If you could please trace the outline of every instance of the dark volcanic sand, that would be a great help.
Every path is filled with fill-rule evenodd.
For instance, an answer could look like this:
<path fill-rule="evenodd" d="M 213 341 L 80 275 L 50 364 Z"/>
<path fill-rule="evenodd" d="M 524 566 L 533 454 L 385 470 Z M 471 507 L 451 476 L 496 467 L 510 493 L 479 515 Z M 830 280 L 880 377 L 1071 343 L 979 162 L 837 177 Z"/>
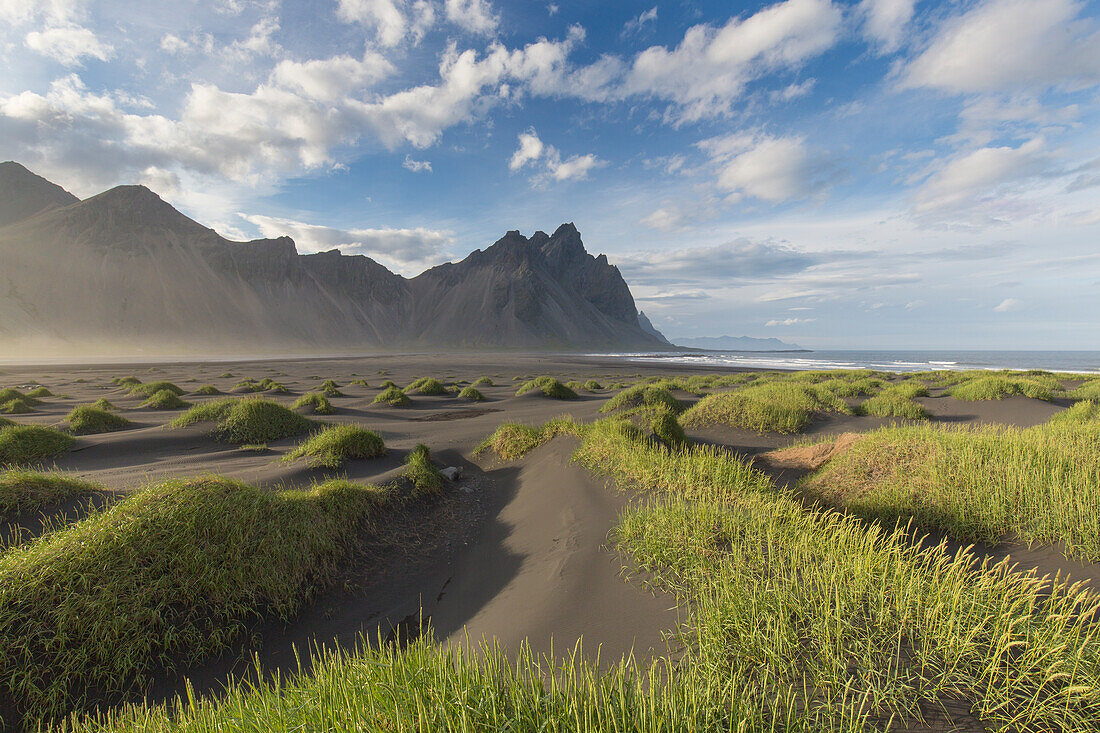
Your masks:
<path fill-rule="evenodd" d="M 382 482 L 398 473 L 407 451 L 420 442 L 429 446 L 438 465 L 462 467 L 463 479 L 447 485 L 445 496 L 403 509 L 382 526 L 365 529 L 362 545 L 347 563 L 345 582 L 323 593 L 290 624 L 272 623 L 256 629 L 260 658 L 266 667 L 288 671 L 297 667 L 291 644 L 303 653 L 315 643 L 353 646 L 361 633 L 372 639 L 399 623 L 405 633 L 416 633 L 421 608 L 439 638 L 458 643 L 495 639 L 511 652 L 527 639 L 535 652 L 567 652 L 582 638 L 586 655 L 609 662 L 633 651 L 640 657 L 668 651 L 664 639 L 686 615 L 669 596 L 651 593 L 637 581 L 622 581 L 623 559 L 604 545 L 628 499 L 568 460 L 575 443 L 561 437 L 514 464 L 473 457 L 473 448 L 505 420 L 536 424 L 565 413 L 591 421 L 611 392 L 583 393 L 577 402 L 553 401 L 534 394 L 515 397 L 516 378 L 551 374 L 562 381 L 595 379 L 603 385 L 640 376 L 714 373 L 716 369 L 631 363 L 595 357 L 505 354 L 442 354 L 194 363 L 0 367 L 0 387 L 43 384 L 56 394 L 31 415 L 12 416 L 17 422 L 56 425 L 72 407 L 106 397 L 136 424 L 127 430 L 78 438 L 76 449 L 56 459 L 56 468 L 103 483 L 118 497 L 159 479 L 217 473 L 264 486 L 301 486 L 337 474 L 361 482 Z M 240 379 L 272 377 L 292 393 L 267 397 L 287 405 L 328 378 L 336 379 L 346 396 L 331 399 L 337 413 L 318 418 L 330 423 L 359 423 L 381 433 L 391 451 L 384 459 L 351 462 L 336 474 L 278 460 L 301 439 L 277 441 L 258 454 L 213 441 L 201 425 L 175 431 L 163 427 L 181 412 L 138 408 L 141 401 L 108 384 L 112 377 L 132 374 L 145 381 L 170 380 L 189 392 L 208 382 L 227 393 Z M 1066 406 L 1019 397 L 996 402 L 967 403 L 936 396 L 922 400 L 937 420 L 953 424 L 998 423 L 1020 426 L 1039 424 Z M 727 427 L 692 431 L 690 436 L 750 456 L 810 438 L 871 429 L 892 421 L 871 417 L 828 416 L 799 436 L 763 435 Z M 412 396 L 413 405 L 404 409 L 370 404 L 386 378 L 403 386 L 423 375 L 449 381 L 491 377 L 497 386 L 480 388 L 488 401 L 470 404 L 453 396 Z M 153 700 L 182 691 L 181 678 L 188 675 L 199 691 L 216 689 L 231 670 L 247 670 L 251 646 L 161 678 L 150 692 Z M 1010 542 L 980 551 L 1012 557 L 1043 572 L 1070 570 L 1074 578 L 1100 577 L 1100 568 L 1067 560 L 1052 548 L 1024 548 Z M 33 516 L 16 520 L 33 534 L 40 521 Z M 80 516 L 82 504 L 63 506 L 67 517 Z M 368 380 L 369 389 L 349 384 L 356 377 Z M 775 475 L 782 482 L 798 478 L 789 472 Z M 184 395 L 191 403 L 215 398 Z"/>

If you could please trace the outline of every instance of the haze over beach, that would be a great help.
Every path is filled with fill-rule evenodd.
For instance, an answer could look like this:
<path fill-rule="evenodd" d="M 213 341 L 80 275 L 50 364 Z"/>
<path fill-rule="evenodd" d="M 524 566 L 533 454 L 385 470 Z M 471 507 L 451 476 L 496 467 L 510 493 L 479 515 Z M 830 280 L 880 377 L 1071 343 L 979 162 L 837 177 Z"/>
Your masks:
<path fill-rule="evenodd" d="M 1069 0 L 782 0 L 778 2 L 513 0 L 220 0 L 133 4 L 114 0 L 0 0 L 0 691 L 0 730 L 78 733 L 288 731 L 671 732 L 1096 733 L 1100 708 L 1100 3 Z"/>

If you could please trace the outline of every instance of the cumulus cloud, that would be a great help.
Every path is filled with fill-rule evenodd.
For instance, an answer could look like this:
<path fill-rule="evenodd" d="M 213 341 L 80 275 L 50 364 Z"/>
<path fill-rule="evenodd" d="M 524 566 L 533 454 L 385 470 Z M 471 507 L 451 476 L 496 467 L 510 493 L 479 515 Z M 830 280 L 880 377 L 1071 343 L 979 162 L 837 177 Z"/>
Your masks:
<path fill-rule="evenodd" d="M 314 99 L 330 101 L 336 100 L 372 84 L 393 73 L 394 67 L 383 55 L 368 51 L 359 59 L 344 55 L 322 59 L 315 59 L 302 62 L 288 60 L 280 61 L 271 74 L 271 80 L 277 84 Z"/>
<path fill-rule="evenodd" d="M 957 93 L 976 93 L 1059 86 L 1094 85 L 1100 82 L 1100 33 L 1094 20 L 1081 18 L 1085 5 L 1074 0 L 988 0 L 943 22 L 925 50 L 908 65 L 901 78 L 904 87 L 929 87 Z"/>
<path fill-rule="evenodd" d="M 518 136 L 518 145 L 509 162 L 509 169 L 514 172 L 530 165 L 541 163 L 541 171 L 533 180 L 537 183 L 544 183 L 548 180 L 562 181 L 567 180 L 580 180 L 586 178 L 590 170 L 606 164 L 593 154 L 573 155 L 565 159 L 555 147 L 543 143 L 532 127 Z"/>
<path fill-rule="evenodd" d="M 444 0 L 444 10 L 447 20 L 473 34 L 490 35 L 495 32 L 499 23 L 499 17 L 493 13 L 492 9 L 487 0 Z"/>
<path fill-rule="evenodd" d="M 432 172 L 432 166 L 430 161 L 420 161 L 413 159 L 410 155 L 406 155 L 402 165 L 403 168 L 413 172 Z"/>
<path fill-rule="evenodd" d="M 1022 305 L 1022 301 L 1015 298 L 1006 298 L 999 303 L 993 310 L 1000 313 L 1007 312 L 1019 309 Z"/>
<path fill-rule="evenodd" d="M 679 106 L 673 116 L 681 122 L 730 113 L 732 102 L 740 96 L 748 83 L 766 73 L 787 68 L 795 68 L 833 46 L 840 36 L 842 13 L 840 8 L 828 0 L 785 0 L 744 19 L 734 18 L 722 27 L 700 25 L 690 28 L 679 45 L 673 50 L 658 45 L 645 50 L 634 59 L 624 84 L 624 93 L 673 102 Z"/>
<path fill-rule="evenodd" d="M 723 191 L 735 197 L 745 196 L 773 203 L 805 198 L 824 188 L 826 184 L 822 176 L 824 163 L 809 151 L 803 137 L 775 137 L 767 135 L 739 133 L 701 141 L 698 146 L 715 162 L 717 169 L 717 185 Z"/>
<path fill-rule="evenodd" d="M 26 35 L 25 42 L 28 48 L 53 59 L 66 66 L 80 66 L 84 58 L 94 58 L 104 62 L 114 55 L 113 46 L 98 39 L 95 33 L 87 28 L 72 24 L 46 28 L 41 31 L 31 31 Z"/>
<path fill-rule="evenodd" d="M 268 216 L 239 214 L 242 218 L 255 226 L 264 237 L 291 236 L 300 252 L 312 253 L 337 249 L 348 255 L 359 254 L 366 255 L 404 274 L 415 274 L 426 267 L 446 261 L 445 251 L 454 242 L 451 232 L 422 228 L 405 229 L 395 228 L 367 229 L 351 229 L 347 230 Z"/>
<path fill-rule="evenodd" d="M 863 36 L 884 52 L 892 52 L 898 49 L 902 42 L 907 27 L 914 14 L 915 0 L 862 0 L 858 7 L 858 13 L 862 21 Z"/>

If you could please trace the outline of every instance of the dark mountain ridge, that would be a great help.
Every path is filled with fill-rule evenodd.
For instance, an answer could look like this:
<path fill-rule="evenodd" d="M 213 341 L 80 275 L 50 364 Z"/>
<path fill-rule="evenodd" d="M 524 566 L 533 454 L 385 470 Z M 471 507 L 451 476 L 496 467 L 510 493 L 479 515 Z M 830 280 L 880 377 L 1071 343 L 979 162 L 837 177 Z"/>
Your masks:
<path fill-rule="evenodd" d="M 233 242 L 185 216 L 144 186 L 120 186 L 82 201 L 11 162 L 0 167 L 0 191 L 21 191 L 18 203 L 0 207 L 0 343 L 32 352 L 60 343 L 87 349 L 88 343 L 153 352 L 325 349 L 335 351 L 405 348 L 648 349 L 667 347 L 667 342 L 643 327 L 629 288 L 616 267 L 586 251 L 576 226 L 564 223 L 551 235 L 536 231 L 529 239 L 514 231 L 462 260 L 434 267 L 410 279 L 394 273 L 369 257 L 332 251 L 300 255 L 290 237 Z"/>

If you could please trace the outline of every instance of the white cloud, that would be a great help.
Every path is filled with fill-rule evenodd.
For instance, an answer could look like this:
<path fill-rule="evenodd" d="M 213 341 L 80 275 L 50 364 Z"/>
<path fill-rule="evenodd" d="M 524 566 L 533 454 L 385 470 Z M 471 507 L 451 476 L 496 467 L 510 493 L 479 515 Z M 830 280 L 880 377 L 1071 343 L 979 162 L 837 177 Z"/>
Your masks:
<path fill-rule="evenodd" d="M 902 77 L 902 85 L 908 87 L 930 87 L 958 93 L 972 93 L 1058 86 L 1093 85 L 1100 83 L 1100 32 L 1092 19 L 1078 19 L 1086 6 L 1074 0 L 989 0 L 943 23 L 927 48 L 909 64 Z"/>
<path fill-rule="evenodd" d="M 542 156 L 544 149 L 544 144 L 533 129 L 528 129 L 527 131 L 519 134 L 518 138 L 519 146 L 510 160 L 509 166 L 510 170 L 515 171 L 532 162 L 536 161 Z"/>
<path fill-rule="evenodd" d="M 227 50 L 230 55 L 241 60 L 247 60 L 253 57 L 275 57 L 281 49 L 279 44 L 273 40 L 273 35 L 280 30 L 280 24 L 277 17 L 263 17 L 252 26 L 248 36 L 241 40 L 234 41 Z"/>
<path fill-rule="evenodd" d="M 558 5 L 554 3 L 547 4 L 547 9 L 548 15 L 552 16 L 558 13 L 560 9 Z"/>
<path fill-rule="evenodd" d="M 393 73 L 394 67 L 383 55 L 368 50 L 360 60 L 345 55 L 322 59 L 315 59 L 302 62 L 286 60 L 280 62 L 271 73 L 271 81 L 308 97 L 320 100 L 332 101 L 370 85 Z"/>
<path fill-rule="evenodd" d="M 405 3 L 401 0 L 337 0 L 337 15 L 341 20 L 357 23 L 375 29 L 378 42 L 384 46 L 395 46 L 403 40 L 409 28 L 409 23 L 404 10 Z"/>
<path fill-rule="evenodd" d="M 262 236 L 272 238 L 285 235 L 293 238 L 300 253 L 311 253 L 338 249 L 347 255 L 360 254 L 368 256 L 404 274 L 414 274 L 426 267 L 446 261 L 445 250 L 454 242 L 451 232 L 422 228 L 405 229 L 393 228 L 369 229 L 341 229 L 269 216 L 240 214 L 240 217 L 257 227 Z"/>
<path fill-rule="evenodd" d="M 414 160 L 410 155 L 406 155 L 402 165 L 403 168 L 413 172 L 432 172 L 432 166 L 430 161 L 422 161 Z"/>
<path fill-rule="evenodd" d="M 703 141 L 698 145 L 717 163 L 717 184 L 720 189 L 735 196 L 746 196 L 773 203 L 808 197 L 824 186 L 818 179 L 819 164 L 807 149 L 802 137 L 776 137 L 738 133 Z"/>
<path fill-rule="evenodd" d="M 674 116 L 682 122 L 730 113 L 733 101 L 739 97 L 749 82 L 771 71 L 796 67 L 833 46 L 840 36 L 842 11 L 828 0 L 785 0 L 744 19 L 734 18 L 720 28 L 704 25 L 690 27 L 679 45 L 673 50 L 658 46 L 647 49 L 635 58 L 625 81 L 624 93 L 674 102 L 681 107 Z"/>
<path fill-rule="evenodd" d="M 1051 163 L 1042 138 L 1036 137 L 1016 147 L 984 147 L 957 155 L 938 167 L 917 190 L 914 197 L 915 209 L 918 213 L 937 211 L 956 211 L 973 206 L 985 197 L 1003 192 L 1006 188 L 1046 172 Z"/>
<path fill-rule="evenodd" d="M 906 28 L 913 16 L 916 0 L 862 0 L 858 7 L 858 12 L 862 19 L 862 32 L 865 37 L 885 52 L 892 52 L 898 49 L 902 43 Z"/>
<path fill-rule="evenodd" d="M 766 322 L 764 327 L 785 327 L 815 322 L 817 318 L 810 318 L 806 319 L 800 318 L 787 318 L 783 319 L 773 319 Z"/>
<path fill-rule="evenodd" d="M 536 183 L 544 183 L 550 179 L 557 181 L 585 179 L 592 169 L 606 165 L 595 154 L 574 155 L 563 159 L 559 151 L 555 148 L 542 142 L 532 127 L 518 136 L 518 145 L 509 162 L 509 169 L 514 172 L 528 165 L 541 161 L 543 165 L 543 171 L 532 180 Z"/>
<path fill-rule="evenodd" d="M 1019 309 L 1022 305 L 1022 301 L 1014 298 L 1006 298 L 999 305 L 995 306 L 993 310 L 996 312 L 1007 312 Z"/>
<path fill-rule="evenodd" d="M 640 15 L 627 21 L 623 29 L 623 36 L 639 33 L 647 23 L 655 22 L 657 18 L 657 5 L 650 9 L 641 13 Z"/>
<path fill-rule="evenodd" d="M 793 83 L 780 90 L 774 90 L 769 93 L 769 99 L 773 102 L 787 102 L 797 98 L 802 97 L 810 93 L 816 83 L 816 79 L 810 78 L 798 83 Z"/>
<path fill-rule="evenodd" d="M 185 40 L 173 34 L 169 33 L 163 36 L 159 44 L 160 49 L 170 54 L 176 54 L 190 49 L 190 44 Z"/>
<path fill-rule="evenodd" d="M 724 285 L 748 280 L 771 279 L 801 272 L 819 263 L 822 259 L 817 255 L 795 249 L 785 244 L 766 241 L 762 242 L 739 238 L 719 245 L 619 255 L 619 266 L 632 282 L 647 284 L 665 284 L 674 282 L 715 281 Z"/>
<path fill-rule="evenodd" d="M 444 5 L 445 15 L 449 21 L 472 33 L 484 35 L 490 35 L 495 32 L 499 23 L 499 17 L 494 14 L 487 0 L 445 0 Z"/>
<path fill-rule="evenodd" d="M 682 211 L 674 207 L 665 206 L 657 209 L 640 220 L 642 224 L 650 228 L 668 232 L 675 231 L 683 228 L 687 223 L 687 218 Z"/>
<path fill-rule="evenodd" d="M 114 49 L 112 45 L 99 40 L 91 30 L 74 24 L 68 24 L 61 26 L 53 26 L 40 31 L 31 31 L 26 35 L 25 42 L 28 47 L 37 52 L 53 59 L 66 66 L 79 66 L 83 58 L 94 58 L 104 62 L 114 55 Z"/>

